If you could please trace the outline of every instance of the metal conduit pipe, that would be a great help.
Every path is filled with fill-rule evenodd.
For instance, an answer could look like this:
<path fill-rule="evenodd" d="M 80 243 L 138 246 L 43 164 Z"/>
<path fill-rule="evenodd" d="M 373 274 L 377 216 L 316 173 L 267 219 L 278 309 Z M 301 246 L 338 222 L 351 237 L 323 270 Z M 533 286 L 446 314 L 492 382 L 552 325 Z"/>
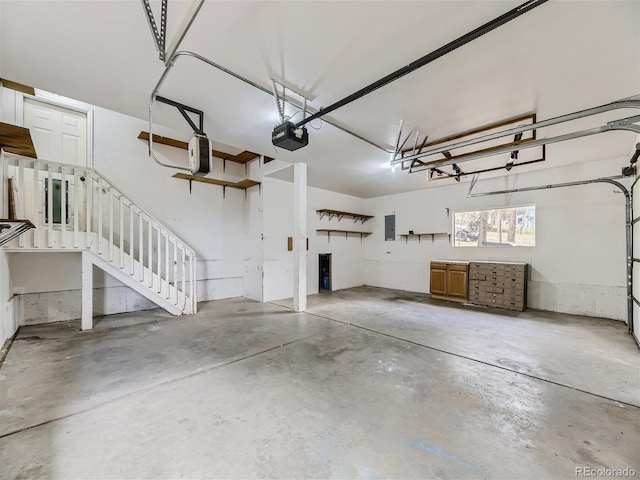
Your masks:
<path fill-rule="evenodd" d="M 189 168 L 168 164 L 163 163 L 159 160 L 158 160 L 153 151 L 153 105 L 155 101 L 157 94 L 158 89 L 166 74 L 172 65 L 171 62 L 165 69 L 156 87 L 151 94 L 150 98 L 149 107 L 149 128 L 148 151 L 149 157 L 160 166 L 192 172 Z"/>
<path fill-rule="evenodd" d="M 169 47 L 170 51 L 166 53 L 165 66 L 168 66 L 174 59 L 179 47 L 204 3 L 204 0 L 198 0 L 197 2 L 193 1 L 189 12 L 183 21 L 182 25 L 179 28 L 179 34 Z"/>
<path fill-rule="evenodd" d="M 392 164 L 415 160 L 431 155 L 442 154 L 443 152 L 492 140 L 558 124 L 618 109 L 640 109 L 640 100 L 636 99 L 616 101 L 603 105 L 556 117 L 550 119 L 489 134 L 471 139 L 433 148 L 416 154 L 394 159 Z M 629 130 L 640 133 L 640 127 L 628 124 L 630 122 L 639 121 L 640 117 L 636 116 L 609 122 L 605 126 L 556 137 L 560 141 L 610 130 Z M 543 142 L 551 139 L 541 139 L 517 145 L 517 149 L 529 148 L 543 144 Z M 510 146 L 505 149 L 496 150 L 494 154 L 513 151 L 514 147 Z M 463 160 L 478 158 L 471 155 Z M 439 163 L 435 166 L 445 166 L 447 163 Z"/>
<path fill-rule="evenodd" d="M 271 96 L 275 96 L 274 92 L 222 66 L 203 56 L 191 51 L 177 51 L 166 65 L 165 69 L 150 96 L 149 121 L 150 138 L 151 140 L 152 118 L 152 108 L 157 94 L 169 71 L 173 66 L 178 57 L 183 56 L 188 56 L 201 61 Z M 394 151 L 379 145 L 370 140 L 331 121 L 324 119 L 324 122 L 370 145 L 387 153 L 394 153 Z M 150 140 L 149 147 L 149 156 L 157 163 L 163 166 L 174 168 L 182 168 L 164 164 L 158 161 L 152 150 L 152 141 Z M 289 98 L 284 101 L 294 107 L 302 111 L 305 106 Z M 312 111 L 314 110 L 307 107 L 307 111 Z"/>
<path fill-rule="evenodd" d="M 479 176 L 475 175 L 471 183 L 467 196 L 469 198 L 505 194 L 559 188 L 599 183 L 606 183 L 611 184 L 620 189 L 625 196 L 626 245 L 627 265 L 626 269 L 627 277 L 627 318 L 628 330 L 630 334 L 634 334 L 633 323 L 633 295 L 632 291 L 633 283 L 633 247 L 632 224 L 633 217 L 632 192 L 622 184 L 616 180 L 623 178 L 623 175 L 579 181 L 520 188 L 486 192 L 471 193 Z"/>
<path fill-rule="evenodd" d="M 549 0 L 529 0 L 521 5 L 469 32 L 407 65 L 391 73 L 377 81 L 338 101 L 316 113 L 296 123 L 295 126 L 297 128 L 336 109 L 346 105 L 394 81 L 473 41 L 474 40 L 506 23 L 535 8 Z"/>
<path fill-rule="evenodd" d="M 549 0 L 529 0 L 523 4 L 500 16 L 428 54 L 372 84 L 345 98 L 327 107 L 313 113 L 296 124 L 297 128 L 359 98 L 427 64 L 476 39 L 494 29 L 516 18 Z M 178 56 L 188 55 L 204 62 L 274 97 L 274 92 L 196 53 L 187 51 L 176 51 L 179 45 L 194 19 L 202 4 L 201 0 L 189 21 L 183 30 L 180 37 L 165 60 L 165 69 L 150 98 L 150 120 L 152 115 L 152 106 L 159 87 Z M 368 139 L 330 121 L 324 120 L 328 124 L 365 142 L 387 153 L 397 153 L 387 148 L 383 147 Z M 150 155 L 159 165 L 169 166 L 158 161 L 152 151 L 152 134 L 150 124 Z M 304 106 L 290 100 L 284 101 L 303 111 Z"/>

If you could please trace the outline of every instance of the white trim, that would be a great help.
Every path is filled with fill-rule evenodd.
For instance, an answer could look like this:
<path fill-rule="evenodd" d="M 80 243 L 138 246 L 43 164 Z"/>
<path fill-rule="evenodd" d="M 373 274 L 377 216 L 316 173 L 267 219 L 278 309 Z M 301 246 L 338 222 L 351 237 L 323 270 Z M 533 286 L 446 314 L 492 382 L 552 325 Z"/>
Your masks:
<path fill-rule="evenodd" d="M 36 96 L 21 92 L 17 92 L 16 105 L 16 124 L 24 126 L 24 100 L 27 98 L 39 102 L 64 108 L 78 112 L 86 115 L 86 146 L 87 150 L 86 167 L 93 168 L 94 160 L 93 122 L 94 116 L 94 110 L 87 104 L 64 97 L 59 97 L 49 92 L 42 91 L 36 89 Z"/>
<path fill-rule="evenodd" d="M 515 208 L 532 207 L 530 206 L 536 207 L 536 203 L 521 203 L 523 204 L 510 205 L 506 205 L 502 204 L 502 206 L 489 207 L 477 208 L 473 208 L 461 210 L 452 210 L 454 214 L 461 213 L 478 212 L 492 210 L 508 209 Z M 508 194 L 503 194 L 506 195 Z"/>

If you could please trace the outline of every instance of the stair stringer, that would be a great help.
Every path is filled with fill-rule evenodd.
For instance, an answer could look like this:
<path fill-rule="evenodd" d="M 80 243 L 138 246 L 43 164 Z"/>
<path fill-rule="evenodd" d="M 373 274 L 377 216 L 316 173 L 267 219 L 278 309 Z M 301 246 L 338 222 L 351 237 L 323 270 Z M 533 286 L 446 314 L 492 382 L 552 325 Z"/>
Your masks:
<path fill-rule="evenodd" d="M 93 265 L 99 268 L 168 312 L 174 315 L 181 315 L 185 313 L 179 306 L 175 305 L 163 297 L 147 286 L 143 284 L 121 269 L 99 255 L 89 250 L 82 250 L 82 330 L 93 329 Z"/>

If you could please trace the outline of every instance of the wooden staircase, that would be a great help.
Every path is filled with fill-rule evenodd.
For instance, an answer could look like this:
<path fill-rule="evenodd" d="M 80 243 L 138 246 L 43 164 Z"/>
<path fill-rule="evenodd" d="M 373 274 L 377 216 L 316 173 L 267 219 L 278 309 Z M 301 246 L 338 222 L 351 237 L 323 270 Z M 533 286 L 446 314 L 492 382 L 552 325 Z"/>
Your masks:
<path fill-rule="evenodd" d="M 133 202 L 95 169 L 44 161 L 3 152 L 1 159 L 0 182 L 0 199 L 8 198 L 8 178 L 12 181 L 16 217 L 30 219 L 35 228 L 10 241 L 4 247 L 7 252 L 82 252 L 82 329 L 93 328 L 92 313 L 92 268 L 96 266 L 147 298 L 173 315 L 191 314 L 197 312 L 196 287 L 196 257 L 194 251 L 165 226 Z M 0 211 L 0 217 L 7 213 Z"/>

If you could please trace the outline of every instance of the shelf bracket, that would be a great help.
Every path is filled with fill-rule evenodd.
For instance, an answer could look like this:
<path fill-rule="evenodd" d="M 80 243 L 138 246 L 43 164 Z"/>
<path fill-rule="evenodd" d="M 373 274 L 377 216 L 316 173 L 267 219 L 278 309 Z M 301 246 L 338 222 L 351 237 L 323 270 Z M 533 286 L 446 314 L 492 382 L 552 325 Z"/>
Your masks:
<path fill-rule="evenodd" d="M 173 106 L 178 109 L 178 110 L 183 117 L 191 127 L 193 131 L 199 134 L 204 134 L 203 125 L 204 115 L 203 111 L 185 105 L 158 95 L 154 98 L 159 102 L 164 103 L 168 105 Z M 187 112 L 195 114 L 198 116 L 199 125 L 197 126 L 190 117 Z"/>

